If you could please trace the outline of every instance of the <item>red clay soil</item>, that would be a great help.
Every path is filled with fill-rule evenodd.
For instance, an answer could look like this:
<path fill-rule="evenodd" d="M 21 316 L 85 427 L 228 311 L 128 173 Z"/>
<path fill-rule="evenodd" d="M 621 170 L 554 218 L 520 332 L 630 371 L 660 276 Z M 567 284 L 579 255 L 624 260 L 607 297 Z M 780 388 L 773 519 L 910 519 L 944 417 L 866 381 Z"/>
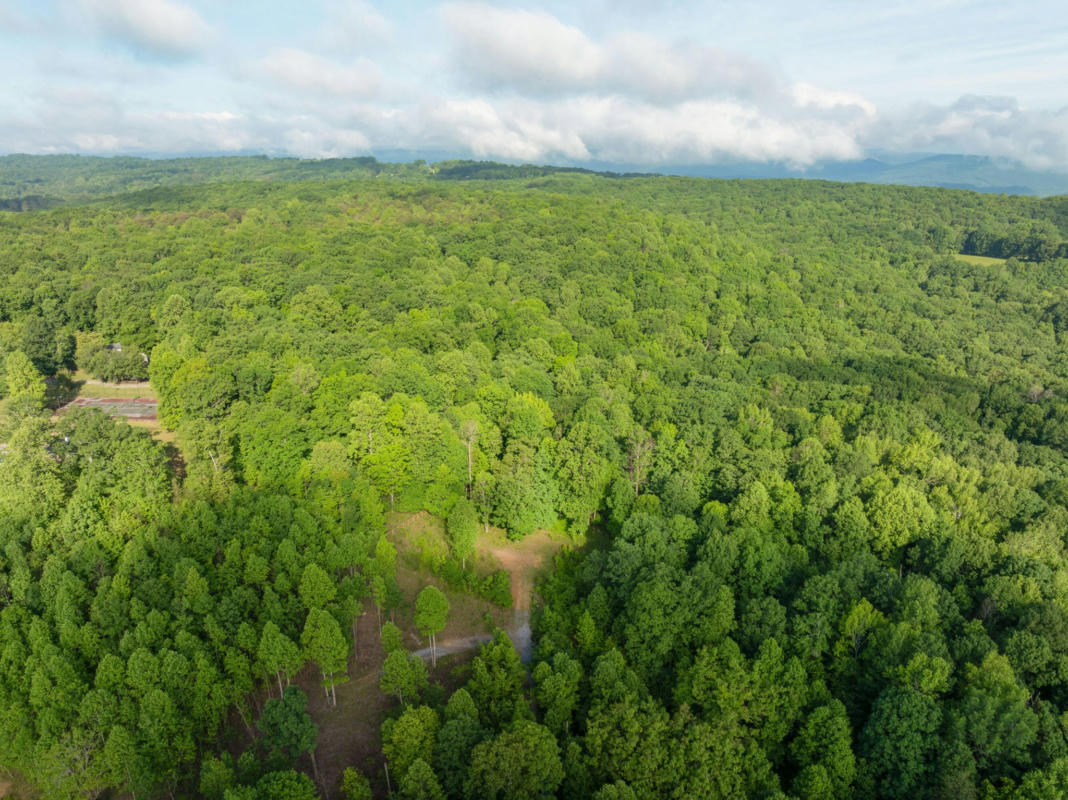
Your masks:
<path fill-rule="evenodd" d="M 563 544 L 552 538 L 550 534 L 540 531 L 526 537 L 518 542 L 503 541 L 499 542 L 482 540 L 479 545 L 479 551 L 488 555 L 510 574 L 513 603 L 516 610 L 529 611 L 535 580 L 539 572 Z"/>

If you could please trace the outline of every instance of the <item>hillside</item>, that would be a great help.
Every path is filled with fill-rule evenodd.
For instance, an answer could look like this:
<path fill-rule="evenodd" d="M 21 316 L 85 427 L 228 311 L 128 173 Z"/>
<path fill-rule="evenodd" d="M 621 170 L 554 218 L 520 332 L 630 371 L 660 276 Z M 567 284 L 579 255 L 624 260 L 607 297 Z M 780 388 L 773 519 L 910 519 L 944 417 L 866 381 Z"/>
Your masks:
<path fill-rule="evenodd" d="M 406 168 L 367 162 L 131 162 L 128 180 L 107 163 L 6 161 L 11 199 L 37 188 L 58 207 L 0 213 L 0 337 L 7 447 L 0 464 L 0 761 L 52 797 L 98 796 L 110 788 L 144 797 L 287 798 L 386 796 L 470 798 L 1054 798 L 1068 791 L 1068 565 L 1063 533 L 1068 520 L 1068 206 L 1064 200 L 798 180 L 753 181 L 606 175 L 468 162 Z M 79 368 L 108 381 L 149 379 L 169 444 L 87 408 L 50 418 L 56 387 Z M 532 609 L 529 665 L 504 633 L 512 606 Z M 435 667 L 430 636 L 487 643 Z M 535 562 L 509 557 L 507 539 L 541 546 Z"/>

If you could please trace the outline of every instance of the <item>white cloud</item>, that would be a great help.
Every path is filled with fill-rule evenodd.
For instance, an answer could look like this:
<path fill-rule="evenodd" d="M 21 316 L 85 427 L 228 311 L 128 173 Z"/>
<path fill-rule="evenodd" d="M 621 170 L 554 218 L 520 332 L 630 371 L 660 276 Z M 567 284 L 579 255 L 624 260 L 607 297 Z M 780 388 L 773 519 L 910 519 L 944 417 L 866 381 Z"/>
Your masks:
<path fill-rule="evenodd" d="M 0 32 L 23 34 L 30 32 L 36 32 L 40 27 L 37 22 L 25 13 L 22 9 L 18 8 L 14 0 L 0 0 Z"/>
<path fill-rule="evenodd" d="M 275 51 L 258 63 L 259 70 L 287 88 L 299 91 L 330 95 L 366 97 L 375 94 L 381 85 L 381 77 L 376 65 L 365 59 L 360 59 L 352 66 L 344 66 L 312 53 L 293 48 L 284 48 Z"/>
<path fill-rule="evenodd" d="M 599 86 L 610 91 L 640 97 L 648 102 L 667 102 L 687 99 L 730 96 L 751 99 L 773 97 L 779 92 L 782 81 L 773 71 L 752 60 L 734 53 L 686 42 L 670 43 L 644 34 L 624 33 L 612 37 L 604 46 L 604 70 L 598 81 Z"/>
<path fill-rule="evenodd" d="M 467 149 L 479 158 L 490 157 L 529 161 L 542 159 L 551 154 L 574 160 L 589 159 L 590 154 L 577 131 L 557 124 L 552 115 L 530 108 L 499 108 L 483 99 L 449 101 L 440 107 L 429 109 L 423 122 L 432 130 L 447 131 L 445 145 Z"/>
<path fill-rule="evenodd" d="M 227 49 L 194 9 L 208 0 L 57 0 L 63 16 L 32 0 L 0 0 L 0 58 L 13 80 L 0 89 L 0 151 L 161 153 L 254 151 L 319 157 L 404 149 L 534 162 L 610 162 L 648 167 L 745 160 L 807 165 L 821 160 L 859 158 L 869 149 L 972 153 L 1020 160 L 1032 167 L 1068 171 L 1068 110 L 1037 110 L 1010 99 L 968 96 L 953 102 L 961 82 L 1012 95 L 1014 85 L 1035 84 L 1061 76 L 1068 61 L 1056 55 L 1012 65 L 1014 82 L 1005 83 L 1001 62 L 972 64 L 970 73 L 927 71 L 926 61 L 910 70 L 886 70 L 887 60 L 862 60 L 846 73 L 831 40 L 841 28 L 796 8 L 734 7 L 692 15 L 695 25 L 657 24 L 667 16 L 686 16 L 681 1 L 666 16 L 663 5 L 628 0 L 649 9 L 641 18 L 574 6 L 557 15 L 471 1 L 446 3 L 438 15 L 408 11 L 374 0 L 328 0 L 288 9 L 284 18 L 264 17 L 227 33 Z M 766 50 L 764 60 L 715 46 L 730 41 L 754 54 L 753 20 L 763 37 L 767 20 L 780 12 L 814 36 L 811 61 Z M 851 45 L 857 53 L 887 37 L 870 11 L 837 9 L 848 16 L 844 29 L 865 33 Z M 879 75 L 931 102 L 896 109 L 889 101 L 873 102 L 878 85 Z M 158 57 L 131 69 L 128 54 L 83 34 L 88 27 Z M 922 37 L 895 43 L 905 53 L 930 48 Z M 3 27 L 18 24 L 31 33 L 17 37 Z M 1013 38 L 1002 46 L 1010 56 L 1018 49 Z M 787 33 L 771 30 L 780 46 Z M 829 72 L 811 65 L 833 63 Z M 202 59 L 175 58 L 200 52 Z M 739 31 L 728 27 L 736 14 Z"/>
<path fill-rule="evenodd" d="M 320 37 L 327 47 L 335 49 L 345 49 L 357 45 L 369 45 L 389 41 L 393 36 L 393 25 L 368 0 L 333 0 L 327 4 L 327 22 Z"/>
<path fill-rule="evenodd" d="M 356 130 L 333 129 L 323 126 L 318 120 L 308 119 L 303 126 L 299 120 L 293 122 L 281 132 L 285 153 L 308 158 L 326 158 L 341 157 L 369 153 L 371 148 L 370 143 L 364 134 Z"/>
<path fill-rule="evenodd" d="M 670 42 L 637 32 L 620 32 L 599 43 L 547 13 L 499 9 L 476 3 L 450 3 L 443 8 L 444 18 L 453 38 L 453 60 L 464 77 L 476 87 L 548 95 L 593 92 L 602 94 L 611 93 L 640 97 L 648 102 L 667 103 L 690 98 L 730 95 L 756 97 L 777 93 L 782 82 L 772 71 L 754 61 L 734 53 L 689 42 Z"/>
<path fill-rule="evenodd" d="M 570 87 L 586 88 L 593 84 L 603 69 L 603 52 L 577 28 L 563 24 L 550 14 L 523 10 L 506 10 L 475 3 L 450 3 L 443 7 L 444 18 L 453 35 L 456 61 L 474 82 L 489 87 L 504 87 L 537 92 L 551 92 Z"/>
<path fill-rule="evenodd" d="M 872 145 L 892 149 L 984 155 L 1018 161 L 1034 169 L 1068 172 L 1068 106 L 1057 110 L 1036 110 L 1024 108 L 1013 98 L 968 95 L 947 106 L 922 104 L 888 116 L 884 124 L 873 130 L 870 137 Z"/>
<path fill-rule="evenodd" d="M 826 110 L 833 110 L 860 111 L 865 117 L 873 117 L 877 114 L 875 105 L 862 96 L 855 93 L 823 89 L 804 83 L 798 83 L 791 88 L 794 101 L 798 107 Z"/>
<path fill-rule="evenodd" d="M 169 56 L 187 56 L 203 49 L 211 36 L 212 30 L 194 9 L 173 0 L 79 0 L 80 5 L 105 31 L 152 53 Z"/>
<path fill-rule="evenodd" d="M 802 166 L 824 158 L 860 158 L 855 129 L 836 120 L 775 118 L 753 106 L 729 101 L 690 101 L 667 107 L 619 97 L 585 97 L 546 101 L 502 100 L 492 103 L 486 100 L 453 101 L 423 122 L 429 129 L 441 131 L 442 139 L 434 144 L 466 149 L 480 157 L 496 157 L 529 161 L 564 160 L 578 162 L 592 160 L 640 165 L 687 164 L 737 159 L 741 160 L 780 161 Z"/>
<path fill-rule="evenodd" d="M 443 15 L 453 39 L 453 63 L 476 92 L 488 90 L 490 95 L 448 104 L 451 110 L 463 109 L 465 113 L 441 118 L 463 145 L 479 155 L 537 160 L 558 157 L 654 165 L 730 159 L 774 160 L 803 166 L 824 158 L 857 158 L 862 152 L 856 140 L 876 116 L 875 106 L 860 95 L 800 83 L 792 86 L 776 70 L 741 55 L 691 42 L 672 42 L 635 31 L 617 32 L 598 42 L 546 13 L 494 8 L 478 3 L 454 3 L 444 6 Z"/>

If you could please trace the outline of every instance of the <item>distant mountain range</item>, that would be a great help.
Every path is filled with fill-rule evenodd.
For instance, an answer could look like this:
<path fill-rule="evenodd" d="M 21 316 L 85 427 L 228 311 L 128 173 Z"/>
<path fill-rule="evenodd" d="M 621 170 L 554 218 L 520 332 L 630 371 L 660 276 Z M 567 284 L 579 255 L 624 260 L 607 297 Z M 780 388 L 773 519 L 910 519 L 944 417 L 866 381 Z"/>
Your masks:
<path fill-rule="evenodd" d="M 612 164 L 583 165 L 598 169 L 611 169 L 615 171 L 654 171 L 662 173 L 717 178 L 807 178 L 837 181 L 945 187 L 983 192 L 1045 196 L 1068 194 L 1068 173 L 1034 171 L 1018 163 L 980 156 L 941 154 L 885 154 L 879 153 L 859 161 L 824 161 L 805 169 L 793 168 L 786 164 L 747 162 L 731 164 L 697 165 L 663 165 L 652 167 Z"/>
<path fill-rule="evenodd" d="M 559 171 L 594 172 L 613 175 L 658 174 L 734 179 L 808 178 L 833 181 L 944 187 L 982 192 L 1041 196 L 1068 195 L 1068 172 L 1034 171 L 1019 163 L 967 155 L 872 153 L 863 160 L 821 162 L 803 169 L 776 162 L 746 162 L 692 165 L 612 163 L 592 161 L 550 165 L 539 165 L 469 160 L 468 154 L 390 150 L 376 152 L 373 157 L 310 160 L 249 153 L 192 157 L 103 157 L 64 155 L 36 156 L 18 155 L 0 156 L 0 210 L 22 211 L 169 186 L 240 180 L 325 180 L 382 175 L 421 175 L 446 180 L 487 180 L 530 177 Z"/>
<path fill-rule="evenodd" d="M 717 178 L 805 178 L 835 181 L 944 187 L 982 192 L 1044 196 L 1068 194 L 1068 164 L 1065 172 L 1035 171 L 1017 162 L 981 156 L 950 154 L 873 152 L 861 161 L 824 161 L 803 169 L 779 162 L 739 162 L 708 164 L 650 164 L 597 161 L 569 162 L 566 167 L 627 174 L 649 173 Z M 470 159 L 471 155 L 448 152 L 419 152 L 392 150 L 374 153 L 379 160 L 390 162 L 409 161 L 419 158 L 431 163 L 455 159 Z"/>

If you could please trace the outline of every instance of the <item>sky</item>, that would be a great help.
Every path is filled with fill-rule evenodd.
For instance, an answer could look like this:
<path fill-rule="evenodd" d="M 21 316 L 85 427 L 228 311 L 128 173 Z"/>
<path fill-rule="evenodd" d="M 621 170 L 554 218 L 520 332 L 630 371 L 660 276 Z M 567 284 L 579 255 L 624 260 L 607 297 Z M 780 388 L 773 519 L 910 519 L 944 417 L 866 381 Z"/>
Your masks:
<path fill-rule="evenodd" d="M 1062 1 L 948 0 L 701 2 L 598 0 L 547 3 L 332 0 L 265 2 L 231 0 L 0 0 L 0 152 L 165 155 L 240 153 L 326 157 L 391 153 L 444 154 L 541 163 L 676 165 L 758 161 L 803 168 L 822 160 L 858 159 L 872 152 L 964 153 L 1016 160 L 1031 168 L 1068 172 L 1068 9 Z"/>

